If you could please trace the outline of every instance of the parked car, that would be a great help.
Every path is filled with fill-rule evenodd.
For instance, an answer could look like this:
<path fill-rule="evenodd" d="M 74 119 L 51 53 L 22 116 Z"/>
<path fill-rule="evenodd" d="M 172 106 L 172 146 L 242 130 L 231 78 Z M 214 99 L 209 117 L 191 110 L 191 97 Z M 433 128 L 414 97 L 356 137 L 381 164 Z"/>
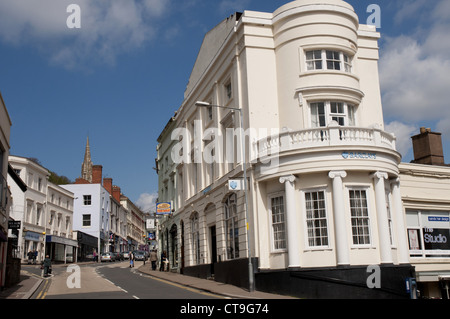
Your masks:
<path fill-rule="evenodd" d="M 118 260 L 121 261 L 125 260 L 124 253 L 125 252 L 121 252 L 119 253 L 118 254 Z"/>
<path fill-rule="evenodd" d="M 115 261 L 116 258 L 115 257 L 114 253 L 108 252 L 106 253 L 102 253 L 101 255 L 101 259 L 100 257 L 101 262 L 103 262 L 107 261 L 111 262 Z"/>
<path fill-rule="evenodd" d="M 122 255 L 124 259 L 129 259 L 129 252 L 123 252 Z"/>
<path fill-rule="evenodd" d="M 134 257 L 136 261 L 140 260 L 143 261 L 147 260 L 147 257 L 145 251 L 133 251 Z"/>

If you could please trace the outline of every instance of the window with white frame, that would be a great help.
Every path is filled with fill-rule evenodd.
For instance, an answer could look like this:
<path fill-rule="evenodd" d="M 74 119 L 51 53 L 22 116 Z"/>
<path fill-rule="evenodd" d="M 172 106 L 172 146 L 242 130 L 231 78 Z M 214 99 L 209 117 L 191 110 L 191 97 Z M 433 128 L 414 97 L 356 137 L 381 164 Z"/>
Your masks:
<path fill-rule="evenodd" d="M 312 50 L 314 51 L 310 51 L 306 52 L 306 58 L 307 70 L 321 70 L 322 68 L 322 51 L 320 50 Z"/>
<path fill-rule="evenodd" d="M 42 209 L 41 207 L 37 207 L 36 212 L 36 225 L 39 225 L 37 226 L 41 225 L 41 219 Z"/>
<path fill-rule="evenodd" d="M 227 259 L 234 259 L 239 258 L 239 232 L 238 219 L 236 198 L 236 194 L 232 194 L 226 198 L 224 208 L 225 206 L 225 213 L 226 235 Z"/>
<path fill-rule="evenodd" d="M 206 143 L 209 141 L 205 141 L 205 145 L 203 152 L 204 152 L 204 166 L 206 175 L 205 178 L 206 185 L 209 185 L 213 183 L 215 179 L 215 165 L 216 161 L 215 154 L 215 136 L 212 136 L 211 140 L 207 145 Z"/>
<path fill-rule="evenodd" d="M 228 84 L 225 84 L 225 91 L 226 99 L 229 100 L 233 97 L 232 86 L 231 80 L 226 83 Z"/>
<path fill-rule="evenodd" d="M 333 70 L 342 71 L 350 73 L 352 72 L 352 57 L 346 53 L 341 51 L 331 50 L 311 50 L 305 52 L 306 70 L 310 71 L 315 70 L 322 70 L 324 69 L 329 70 Z"/>
<path fill-rule="evenodd" d="M 349 192 L 350 205 L 351 219 L 352 231 L 353 245 L 368 245 L 371 243 L 370 228 L 370 222 L 368 208 L 368 203 L 367 194 L 366 190 L 362 189 L 350 189 Z"/>
<path fill-rule="evenodd" d="M 325 127 L 329 125 L 331 121 L 335 121 L 341 126 L 355 126 L 355 106 L 351 104 L 346 102 L 334 101 L 324 101 L 322 102 L 318 102 L 310 103 L 311 119 L 311 126 L 314 128 L 321 127 Z"/>
<path fill-rule="evenodd" d="M 91 214 L 83 214 L 82 217 L 82 225 L 83 227 L 87 227 L 91 226 Z"/>
<path fill-rule="evenodd" d="M 393 222 L 391 210 L 390 199 L 390 188 L 388 183 L 386 183 L 385 186 L 385 195 L 386 207 L 388 222 L 389 232 L 390 240 L 390 244 L 393 245 L 394 245 L 394 235 Z"/>
<path fill-rule="evenodd" d="M 274 250 L 279 250 L 286 249 L 286 221 L 285 210 L 284 195 L 275 195 L 270 197 L 269 196 L 270 206 L 270 212 L 272 236 L 272 246 Z"/>
<path fill-rule="evenodd" d="M 306 218 L 308 241 L 308 247 L 326 247 L 329 245 L 328 232 L 325 191 L 321 190 L 313 191 L 305 192 L 306 214 Z"/>
<path fill-rule="evenodd" d="M 83 204 L 86 206 L 90 206 L 91 204 L 91 195 L 83 195 Z"/>

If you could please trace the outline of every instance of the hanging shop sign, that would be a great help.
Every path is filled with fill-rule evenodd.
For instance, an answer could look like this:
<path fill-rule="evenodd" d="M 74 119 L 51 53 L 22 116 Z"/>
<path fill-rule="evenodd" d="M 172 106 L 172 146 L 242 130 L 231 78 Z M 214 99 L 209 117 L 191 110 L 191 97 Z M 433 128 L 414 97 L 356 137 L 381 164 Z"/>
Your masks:
<path fill-rule="evenodd" d="M 171 212 L 171 203 L 169 202 L 161 202 L 156 204 L 156 214 L 159 215 L 163 215 L 170 214 Z"/>

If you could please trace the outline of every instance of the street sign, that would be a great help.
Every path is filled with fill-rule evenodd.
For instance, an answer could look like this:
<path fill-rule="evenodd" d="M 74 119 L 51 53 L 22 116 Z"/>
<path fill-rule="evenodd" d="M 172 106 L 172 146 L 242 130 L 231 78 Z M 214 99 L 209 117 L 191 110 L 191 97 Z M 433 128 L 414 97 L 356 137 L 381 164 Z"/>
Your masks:
<path fill-rule="evenodd" d="M 21 227 L 21 221 L 8 221 L 8 228 L 11 229 L 20 229 Z"/>

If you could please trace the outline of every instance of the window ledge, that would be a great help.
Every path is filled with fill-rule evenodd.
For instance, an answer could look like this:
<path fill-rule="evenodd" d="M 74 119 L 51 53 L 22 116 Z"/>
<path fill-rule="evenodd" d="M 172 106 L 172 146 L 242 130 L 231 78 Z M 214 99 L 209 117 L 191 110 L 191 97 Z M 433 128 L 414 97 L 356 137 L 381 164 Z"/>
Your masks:
<path fill-rule="evenodd" d="M 326 75 L 329 74 L 338 75 L 342 75 L 347 76 L 353 78 L 358 81 L 361 79 L 355 74 L 351 72 L 347 72 L 339 70 L 311 70 L 309 71 L 301 72 L 299 75 L 300 79 L 302 77 L 317 75 L 322 74 Z"/>

